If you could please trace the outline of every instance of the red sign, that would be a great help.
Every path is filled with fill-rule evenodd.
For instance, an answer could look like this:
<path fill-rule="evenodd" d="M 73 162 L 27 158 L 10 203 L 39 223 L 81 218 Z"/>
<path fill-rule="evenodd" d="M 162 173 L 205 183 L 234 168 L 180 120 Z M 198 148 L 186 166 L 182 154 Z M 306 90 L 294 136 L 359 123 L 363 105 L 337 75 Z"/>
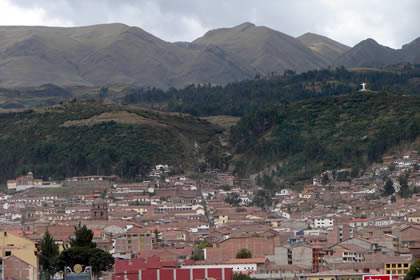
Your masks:
<path fill-rule="evenodd" d="M 399 276 L 395 275 L 364 275 L 363 278 L 363 280 L 398 280 L 399 278 Z"/>

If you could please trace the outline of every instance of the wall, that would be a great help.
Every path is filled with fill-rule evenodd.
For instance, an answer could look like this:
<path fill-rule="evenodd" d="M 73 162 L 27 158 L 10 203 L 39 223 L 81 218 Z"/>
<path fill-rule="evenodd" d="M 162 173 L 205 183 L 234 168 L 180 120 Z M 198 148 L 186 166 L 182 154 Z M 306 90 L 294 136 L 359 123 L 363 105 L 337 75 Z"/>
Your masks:
<path fill-rule="evenodd" d="M 210 261 L 223 262 L 229 261 L 231 259 L 235 258 L 239 250 L 243 248 L 247 248 L 251 253 L 253 258 L 265 257 L 267 255 L 274 255 L 274 243 L 272 239 L 268 239 L 259 237 L 250 237 L 248 238 L 231 238 L 224 241 L 219 244 L 219 247 L 213 248 L 206 248 L 206 260 Z"/>

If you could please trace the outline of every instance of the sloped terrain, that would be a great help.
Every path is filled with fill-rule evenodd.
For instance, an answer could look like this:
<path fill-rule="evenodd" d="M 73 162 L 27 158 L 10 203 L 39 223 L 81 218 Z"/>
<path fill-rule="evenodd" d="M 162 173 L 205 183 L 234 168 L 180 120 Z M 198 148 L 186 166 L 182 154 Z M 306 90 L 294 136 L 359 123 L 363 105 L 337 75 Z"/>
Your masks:
<path fill-rule="evenodd" d="M 179 169 L 193 169 L 201 162 L 212 160 L 216 165 L 223 162 L 217 160 L 223 156 L 218 137 L 223 129 L 204 120 L 181 114 L 167 113 L 97 101 L 74 101 L 39 110 L 18 113 L 0 114 L 0 180 L 3 182 L 25 172 L 32 171 L 45 177 L 62 178 L 69 176 L 93 174 L 116 174 L 129 180 L 147 172 L 155 164 L 164 163 L 172 165 Z M 206 149 L 209 145 L 213 146 L 211 152 Z"/>
<path fill-rule="evenodd" d="M 296 38 L 301 42 L 313 51 L 321 56 L 324 61 L 331 65 L 336 58 L 351 48 L 327 37 L 312 33 L 306 33 Z"/>

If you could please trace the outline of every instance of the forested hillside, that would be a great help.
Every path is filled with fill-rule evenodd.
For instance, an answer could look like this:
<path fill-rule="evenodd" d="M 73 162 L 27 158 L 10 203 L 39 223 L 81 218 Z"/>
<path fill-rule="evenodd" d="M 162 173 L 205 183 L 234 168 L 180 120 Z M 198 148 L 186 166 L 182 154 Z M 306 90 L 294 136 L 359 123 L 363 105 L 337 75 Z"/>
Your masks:
<path fill-rule="evenodd" d="M 232 83 L 225 86 L 193 85 L 180 89 L 172 88 L 166 91 L 154 88 L 150 89 L 138 88 L 128 88 L 123 91 L 124 97 L 122 102 L 129 104 L 136 104 L 144 106 L 153 106 L 167 111 L 182 112 L 198 116 L 219 115 L 227 115 L 242 116 L 247 110 L 267 104 L 281 104 L 290 103 L 310 98 L 343 95 L 359 90 L 361 82 L 366 82 L 370 90 L 375 91 L 387 90 L 410 94 L 420 94 L 420 65 L 414 66 L 408 64 L 395 66 L 393 70 L 358 69 L 350 71 L 342 67 L 335 70 L 316 70 L 298 74 L 287 70 L 284 75 L 261 77 L 236 83 Z"/>
<path fill-rule="evenodd" d="M 263 107 L 247 112 L 236 125 L 231 128 L 231 142 L 235 147 L 235 158 L 232 163 L 235 167 L 235 174 L 242 175 L 258 172 L 265 167 L 274 165 L 277 171 L 270 175 L 278 176 L 290 183 L 310 179 L 313 175 L 328 169 L 335 169 L 345 167 L 352 167 L 354 177 L 363 169 L 371 163 L 380 161 L 384 153 L 401 144 L 413 142 L 420 133 L 420 98 L 416 96 L 411 96 L 386 92 L 368 92 L 356 93 L 338 97 L 326 97 L 309 100 L 290 105 L 280 105 Z"/>
<path fill-rule="evenodd" d="M 60 179 L 70 176 L 94 174 L 115 174 L 127 179 L 132 179 L 149 171 L 152 166 L 159 163 L 171 164 L 179 169 L 189 170 L 197 167 L 200 161 L 205 160 L 216 165 L 221 164 L 215 154 L 220 151 L 217 136 L 222 130 L 204 120 L 180 114 L 170 114 L 95 101 L 73 101 L 45 109 L 33 110 L 17 113 L 0 114 L 0 182 L 30 171 L 47 179 L 49 177 Z M 211 152 L 206 148 L 212 145 Z"/>
<path fill-rule="evenodd" d="M 290 183 L 301 182 L 326 169 L 352 167 L 355 174 L 369 164 L 380 160 L 384 153 L 404 143 L 412 143 L 419 134 L 420 95 L 420 67 L 406 64 L 380 69 L 355 69 L 317 70 L 298 74 L 287 70 L 284 75 L 261 77 L 223 86 L 193 85 L 180 89 L 163 90 L 152 88 L 126 88 L 116 92 L 106 88 L 92 89 L 87 96 L 105 100 L 67 101 L 77 89 L 71 88 L 67 90 L 50 84 L 33 90 L 3 90 L 4 95 L 18 103 L 18 97 L 23 99 L 26 107 L 31 102 L 30 95 L 36 95 L 32 102 L 39 104 L 56 100 L 62 103 L 47 108 L 0 114 L 0 165 L 5 167 L 0 170 L 0 180 L 4 181 L 29 171 L 48 177 L 60 179 L 69 176 L 92 174 L 116 174 L 128 180 L 145 173 L 156 163 L 165 163 L 187 170 L 196 170 L 199 166 L 232 170 L 237 175 L 246 177 L 270 167 L 270 176 L 284 179 Z M 359 92 L 361 82 L 367 82 L 369 91 Z M 79 90 L 79 99 L 88 92 Z M 111 100 L 129 104 L 113 103 Z"/>

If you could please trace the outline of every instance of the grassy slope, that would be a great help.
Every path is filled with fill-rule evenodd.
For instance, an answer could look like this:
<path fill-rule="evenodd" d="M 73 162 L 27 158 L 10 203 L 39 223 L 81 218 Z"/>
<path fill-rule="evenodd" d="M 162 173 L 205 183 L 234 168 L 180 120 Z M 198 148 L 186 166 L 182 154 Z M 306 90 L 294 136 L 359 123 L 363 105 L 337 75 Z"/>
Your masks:
<path fill-rule="evenodd" d="M 67 176 L 90 174 L 118 174 L 122 176 L 131 177 L 156 163 L 165 163 L 188 169 L 196 167 L 198 159 L 203 159 L 208 144 L 218 147 L 217 135 L 223 130 L 204 120 L 176 113 L 162 113 L 154 111 L 101 102 L 71 102 L 44 109 L 20 113 L 0 114 L 0 165 L 5 167 L 0 172 L 0 178 L 2 182 L 24 172 L 31 170 L 45 178 L 51 177 L 60 178 Z M 206 156 L 214 156 L 210 151 Z"/>

